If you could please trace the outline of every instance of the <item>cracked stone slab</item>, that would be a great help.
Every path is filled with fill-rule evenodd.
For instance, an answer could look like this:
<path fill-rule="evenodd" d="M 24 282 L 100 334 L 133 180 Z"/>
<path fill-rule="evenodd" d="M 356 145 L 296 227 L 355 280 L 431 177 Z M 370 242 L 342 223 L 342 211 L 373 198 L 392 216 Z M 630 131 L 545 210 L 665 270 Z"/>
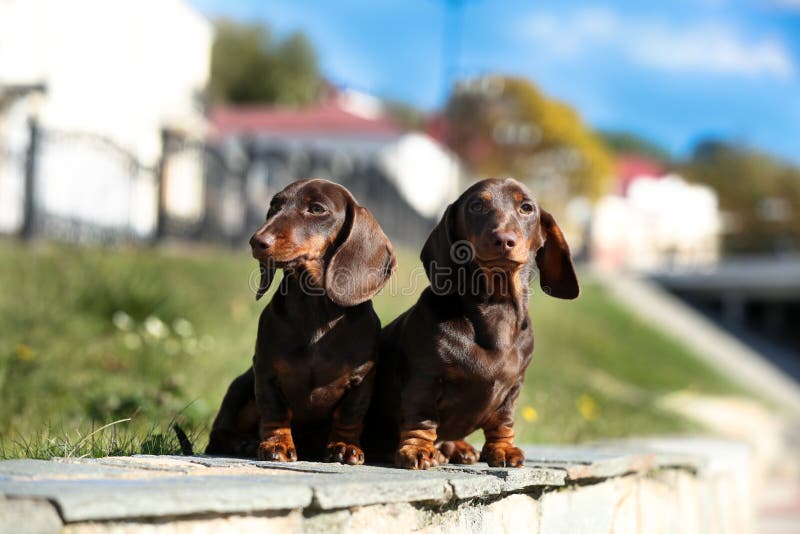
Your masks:
<path fill-rule="evenodd" d="M 577 481 L 585 479 L 601 479 L 619 476 L 633 472 L 643 472 L 657 467 L 655 455 L 651 452 L 635 452 L 631 449 L 617 448 L 604 448 L 577 446 L 522 446 L 525 456 L 526 464 L 532 467 L 538 466 L 559 468 L 566 471 L 568 481 Z"/>
<path fill-rule="evenodd" d="M 444 502 L 452 499 L 453 493 L 448 476 L 440 473 L 426 472 L 408 472 L 401 476 L 390 474 L 341 475 L 334 477 L 318 478 L 312 481 L 315 505 L 324 510 L 383 503 L 414 502 Z"/>
<path fill-rule="evenodd" d="M 95 460 L 100 464 L 117 467 L 172 472 L 188 473 L 204 469 L 199 465 L 182 459 L 174 458 L 167 458 L 155 456 L 134 456 L 132 457 L 108 457 Z"/>
<path fill-rule="evenodd" d="M 639 451 L 646 451 L 654 455 L 657 467 L 678 467 L 687 468 L 695 471 L 712 473 L 726 470 L 731 463 L 739 462 L 744 463 L 751 453 L 750 446 L 746 443 L 700 436 L 688 436 L 686 437 L 667 437 L 641 438 L 598 442 L 596 446 L 605 447 L 611 447 L 616 450 Z"/>
<path fill-rule="evenodd" d="M 447 465 L 441 466 L 435 469 L 465 474 L 469 474 L 476 478 L 480 476 L 482 480 L 493 479 L 499 483 L 499 490 L 495 493 L 512 492 L 546 486 L 562 486 L 566 484 L 567 470 L 556 467 L 535 467 L 527 465 L 519 468 L 489 467 L 484 461 L 470 465 Z"/>
<path fill-rule="evenodd" d="M 219 467 L 235 468 L 243 465 L 299 473 L 331 474 L 358 477 L 359 484 L 369 482 L 369 486 L 353 492 L 351 482 L 346 482 L 346 492 L 339 494 L 334 493 L 335 484 L 331 481 L 326 481 L 325 485 L 319 487 L 319 505 L 327 509 L 339 506 L 353 506 L 383 502 L 438 501 L 448 498 L 449 492 L 459 499 L 496 495 L 509 490 L 495 477 L 485 477 L 478 473 L 468 472 L 460 473 L 456 470 L 451 470 L 444 473 L 436 469 L 425 471 L 410 471 L 396 468 L 390 465 L 367 465 L 353 466 L 335 463 L 323 463 L 299 461 L 287 463 L 237 459 L 218 457 L 191 457 L 190 461 L 195 461 L 204 465 Z M 396 484 L 399 491 L 393 494 L 384 491 L 385 484 Z M 406 489 L 413 490 L 416 486 L 417 492 L 409 498 Z M 414 482 L 408 482 L 409 476 L 414 478 Z"/>
<path fill-rule="evenodd" d="M 0 462 L 0 498 L 54 503 L 65 522 L 129 520 L 139 518 L 175 517 L 195 514 L 224 515 L 294 510 L 331 511 L 377 504 L 460 501 L 565 485 L 571 482 L 594 482 L 635 472 L 643 472 L 665 466 L 694 467 L 704 457 L 719 451 L 707 441 L 665 440 L 606 442 L 587 446 L 525 446 L 526 466 L 519 468 L 492 468 L 483 463 L 466 466 L 446 465 L 424 471 L 412 471 L 377 465 L 356 466 L 301 461 L 286 463 L 208 456 L 163 456 L 143 455 L 94 459 L 15 460 Z M 731 445 L 726 450 L 727 463 L 744 449 Z"/>
<path fill-rule="evenodd" d="M 32 481 L 10 481 L 0 482 L 0 492 L 7 497 L 47 499 L 57 504 L 65 521 L 72 522 L 81 521 L 183 515 L 203 513 L 214 514 L 246 513 L 259 511 L 304 508 L 310 504 L 313 496 L 310 481 L 305 477 L 229 477 L 183 476 L 171 478 L 131 479 Z"/>
<path fill-rule="evenodd" d="M 317 478 L 318 482 L 313 483 L 315 494 L 315 504 L 323 509 L 327 509 L 383 503 L 433 501 L 440 502 L 448 500 L 454 496 L 459 499 L 498 494 L 502 491 L 501 487 L 493 485 L 495 481 L 489 478 L 476 476 L 469 473 L 445 472 L 435 469 L 424 471 L 411 471 L 390 466 L 365 465 L 353 466 L 336 463 L 322 463 L 298 461 L 289 463 L 250 461 L 252 465 L 295 473 L 337 475 Z"/>
<path fill-rule="evenodd" d="M 461 469 L 455 470 L 447 466 L 441 466 L 434 469 L 438 472 L 447 473 L 449 482 L 455 497 L 460 500 L 479 497 L 489 497 L 501 495 L 505 490 L 503 481 L 500 478 L 482 474 L 480 471 L 469 471 L 465 473 Z"/>
<path fill-rule="evenodd" d="M 364 465 L 354 466 L 335 463 L 325 463 L 301 461 L 291 462 L 276 462 L 249 460 L 240 460 L 216 457 L 203 457 L 200 462 L 218 466 L 227 465 L 231 467 L 245 465 L 283 473 L 294 478 L 301 475 L 308 476 L 315 496 L 315 505 L 323 509 L 331 509 L 380 503 L 430 501 L 439 502 L 452 498 L 452 490 L 449 484 L 451 476 L 433 471 L 410 471 L 386 466 Z"/>
<path fill-rule="evenodd" d="M 373 474 L 376 478 L 371 478 L 375 491 L 370 495 L 333 495 L 327 491 L 332 482 L 320 491 L 325 493 L 320 501 L 327 507 L 363 505 L 378 502 L 404 502 L 416 500 L 441 501 L 440 485 L 443 481 L 451 486 L 453 495 L 458 499 L 493 496 L 543 485 L 564 485 L 566 476 L 564 470 L 547 468 L 490 468 L 484 463 L 470 466 L 452 465 L 441 466 L 427 471 L 410 471 L 387 465 L 380 466 L 372 465 L 352 466 L 335 463 L 295 462 L 288 463 L 247 460 L 236 460 L 237 464 L 245 462 L 251 465 L 302 473 L 324 473 L 362 477 Z M 383 495 L 382 488 L 384 483 L 404 485 L 410 477 L 414 477 L 416 484 L 421 485 L 420 497 L 415 499 L 404 497 L 397 499 L 388 496 L 382 501 L 377 501 L 374 496 Z M 211 457 L 198 460 L 211 465 L 226 465 L 229 459 Z"/>
<path fill-rule="evenodd" d="M 193 457 L 151 456 L 134 456 L 130 457 L 112 457 L 96 459 L 54 459 L 54 461 L 82 464 L 111 466 L 117 468 L 122 472 L 135 474 L 139 477 L 145 477 L 187 475 L 221 476 L 226 475 L 277 475 L 288 474 L 284 471 L 266 466 L 255 465 L 255 462 L 240 461 L 240 462 L 231 461 L 223 463 L 195 462 Z M 125 478 L 133 478 L 133 474 Z"/>
<path fill-rule="evenodd" d="M 78 463 L 42 460 L 7 460 L 0 462 L 0 475 L 8 480 L 17 479 L 61 479 L 84 478 L 109 478 L 124 477 L 130 473 L 108 466 L 103 466 L 96 463 Z"/>
<path fill-rule="evenodd" d="M 149 455 L 135 455 L 131 458 L 162 458 L 188 462 L 192 464 L 207 467 L 218 467 L 223 468 L 247 466 L 254 465 L 260 463 L 253 460 L 238 458 L 226 457 L 206 456 L 202 455 L 188 456 L 166 455 L 161 456 Z"/>

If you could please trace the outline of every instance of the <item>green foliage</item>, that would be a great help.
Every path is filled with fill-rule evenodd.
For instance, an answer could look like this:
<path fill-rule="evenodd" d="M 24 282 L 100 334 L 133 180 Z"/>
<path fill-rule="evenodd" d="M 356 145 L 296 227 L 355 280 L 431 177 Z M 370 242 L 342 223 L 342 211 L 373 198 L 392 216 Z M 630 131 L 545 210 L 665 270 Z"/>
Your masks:
<path fill-rule="evenodd" d="M 607 295 L 604 289 L 583 273 L 579 273 L 582 283 L 582 293 L 577 301 L 556 300 L 536 291 L 531 302 L 531 315 L 536 334 L 536 348 L 517 410 L 517 430 L 524 442 L 569 442 L 634 435 L 669 433 L 693 430 L 691 424 L 661 407 L 660 400 L 672 391 L 690 391 L 717 394 L 731 393 L 737 390 L 695 357 L 691 350 L 656 332 L 639 319 L 626 312 Z M 534 408 L 536 421 L 526 421 L 526 408 Z"/>
<path fill-rule="evenodd" d="M 189 434 L 196 451 L 204 449 L 209 426 L 230 381 L 250 365 L 258 315 L 270 295 L 257 303 L 249 283 L 257 268 L 245 250 L 238 252 L 208 249 L 177 254 L 167 250 L 77 248 L 42 244 L 26 247 L 0 239 L 0 368 L 0 457 L 96 456 L 148 452 L 179 453 L 180 447 L 170 427 L 176 419 Z M 523 441 L 570 442 L 594 438 L 681 431 L 691 428 L 684 420 L 659 408 L 659 398 L 672 391 L 687 389 L 715 393 L 736 391 L 695 359 L 689 350 L 662 336 L 619 308 L 592 279 L 582 274 L 583 295 L 577 301 L 560 301 L 535 292 L 531 306 L 537 346 L 519 405 L 518 429 Z M 399 272 L 373 303 L 384 324 L 411 305 L 427 283 L 415 252 L 399 250 Z"/>
<path fill-rule="evenodd" d="M 683 168 L 684 174 L 691 180 L 709 185 L 718 193 L 721 209 L 726 216 L 726 230 L 723 243 L 726 253 L 765 253 L 795 251 L 800 251 L 800 168 L 780 161 L 769 155 L 743 146 L 717 141 L 705 141 L 697 146 L 690 160 Z"/>
<path fill-rule="evenodd" d="M 601 131 L 597 134 L 605 144 L 614 154 L 619 155 L 631 154 L 644 156 L 660 162 L 666 164 L 670 163 L 672 158 L 669 152 L 665 149 L 657 144 L 634 133 L 622 131 Z"/>
<path fill-rule="evenodd" d="M 525 79 L 512 77 L 492 76 L 466 82 L 457 87 L 449 99 L 446 110 L 448 130 L 448 143 L 474 173 L 482 176 L 510 174 L 524 181 L 538 183 L 537 194 L 548 195 L 548 188 L 551 196 L 559 196 L 562 202 L 575 193 L 595 196 L 603 192 L 612 172 L 612 161 L 604 145 L 582 121 L 577 112 L 567 104 L 548 98 L 531 82 Z M 563 186 L 554 183 L 554 179 L 563 178 Z"/>
<path fill-rule="evenodd" d="M 294 33 L 282 40 L 276 40 L 264 25 L 240 23 L 225 19 L 216 22 L 216 35 L 212 50 L 210 93 L 215 102 L 238 104 L 260 103 L 265 104 L 300 105 L 311 102 L 316 98 L 321 85 L 321 78 L 314 49 L 304 34 L 299 32 Z"/>
<path fill-rule="evenodd" d="M 80 430 L 66 431 L 62 428 L 49 427 L 34 430 L 25 435 L 19 434 L 10 437 L 0 434 L 0 459 L 21 457 L 40 459 L 49 459 L 55 457 L 70 457 L 75 458 L 92 457 L 123 456 L 135 454 L 161 454 L 174 455 L 183 453 L 176 435 L 167 425 L 162 429 L 154 427 L 150 429 L 131 427 L 131 419 L 121 419 L 97 428 L 91 428 L 83 435 Z M 200 436 L 195 433 L 187 437 L 194 443 Z"/>
<path fill-rule="evenodd" d="M 30 249 L 17 246 L 14 242 L 0 241 L 0 284 L 5 289 L 0 295 L 0 435 L 8 449 L 9 444 L 38 434 L 71 444 L 70 436 L 87 434 L 91 429 L 119 419 L 132 418 L 117 428 L 137 444 L 156 428 L 171 436 L 168 425 L 178 413 L 185 428 L 189 430 L 206 426 L 227 386 L 214 377 L 235 375 L 249 365 L 258 309 L 247 284 L 252 265 L 228 254 L 211 252 L 177 257 L 165 252 L 152 253 L 146 250 L 73 248 L 39 244 Z M 44 431 L 52 423 L 54 434 Z"/>

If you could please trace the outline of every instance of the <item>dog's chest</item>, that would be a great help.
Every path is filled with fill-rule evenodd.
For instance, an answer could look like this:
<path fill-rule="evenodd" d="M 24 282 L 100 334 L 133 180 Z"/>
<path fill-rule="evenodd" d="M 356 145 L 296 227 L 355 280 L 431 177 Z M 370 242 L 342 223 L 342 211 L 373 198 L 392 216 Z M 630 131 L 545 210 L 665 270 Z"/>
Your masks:
<path fill-rule="evenodd" d="M 525 373 L 532 349 L 532 337 L 529 331 L 522 331 L 503 339 L 491 339 L 488 348 L 476 343 L 474 333 L 464 334 L 468 331 L 461 324 L 460 335 L 443 336 L 439 346 L 440 362 L 441 392 L 437 401 L 437 409 L 440 419 L 440 429 L 443 439 L 459 439 L 479 427 L 488 416 L 496 412 Z"/>
<path fill-rule="evenodd" d="M 496 413 L 516 384 L 520 375 L 519 367 L 506 366 L 489 373 L 485 372 L 477 372 L 473 369 L 462 367 L 445 369 L 441 383 L 441 392 L 436 402 L 439 422 L 439 435 L 442 440 L 461 439 L 482 425 L 491 415 Z"/>
<path fill-rule="evenodd" d="M 466 355 L 463 351 L 443 359 L 441 373 L 443 383 L 450 392 L 452 396 L 458 398 L 469 396 L 491 404 L 490 399 L 510 388 L 524 375 L 526 357 L 518 347 L 510 347 L 504 350 L 487 350 L 473 345 Z"/>
<path fill-rule="evenodd" d="M 306 409 L 311 410 L 326 410 L 337 403 L 350 385 L 352 369 L 349 363 L 345 361 L 330 348 L 315 346 L 311 347 L 299 347 L 293 351 L 275 356 L 273 363 L 277 384 L 294 411 Z"/>

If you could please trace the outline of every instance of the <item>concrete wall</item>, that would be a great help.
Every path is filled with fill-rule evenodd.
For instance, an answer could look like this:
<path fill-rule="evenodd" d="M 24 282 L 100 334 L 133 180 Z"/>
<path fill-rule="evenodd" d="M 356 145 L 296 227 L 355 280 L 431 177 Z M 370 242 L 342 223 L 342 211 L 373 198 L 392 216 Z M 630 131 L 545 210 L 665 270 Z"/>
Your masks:
<path fill-rule="evenodd" d="M 21 531 L 88 533 L 111 532 L 147 533 L 264 532 L 384 532 L 586 533 L 631 532 L 746 533 L 754 531 L 755 501 L 752 486 L 754 467 L 749 448 L 741 443 L 704 439 L 669 439 L 599 444 L 591 446 L 526 447 L 526 467 L 516 469 L 448 465 L 420 473 L 378 466 L 348 466 L 302 462 L 287 464 L 212 457 L 173 457 L 139 456 L 130 458 L 31 460 L 0 462 L 0 533 Z"/>

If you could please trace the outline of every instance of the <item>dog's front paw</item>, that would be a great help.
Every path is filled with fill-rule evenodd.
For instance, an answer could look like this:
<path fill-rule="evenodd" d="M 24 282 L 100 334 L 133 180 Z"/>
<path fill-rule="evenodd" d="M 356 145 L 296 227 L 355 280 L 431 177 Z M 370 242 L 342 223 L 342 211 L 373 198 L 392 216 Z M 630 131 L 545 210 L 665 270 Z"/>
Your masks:
<path fill-rule="evenodd" d="M 427 444 L 402 445 L 397 451 L 395 455 L 395 464 L 399 467 L 415 470 L 423 470 L 439 465 L 439 457 L 440 453 L 433 443 Z"/>
<path fill-rule="evenodd" d="M 481 454 L 481 459 L 487 462 L 490 467 L 521 467 L 524 463 L 524 454 L 522 450 L 510 444 L 501 442 L 502 443 L 486 443 L 483 448 Z"/>
<path fill-rule="evenodd" d="M 258 449 L 258 459 L 264 461 L 292 462 L 297 460 L 297 454 L 292 440 L 281 436 L 275 436 L 261 442 Z"/>
<path fill-rule="evenodd" d="M 364 463 L 364 454 L 360 447 L 356 445 L 347 443 L 340 441 L 330 441 L 326 448 L 325 461 L 330 462 L 335 462 L 352 465 L 360 465 Z"/>
<path fill-rule="evenodd" d="M 464 440 L 459 440 L 455 441 L 446 441 L 441 443 L 438 447 L 441 454 L 447 461 L 443 463 L 440 458 L 440 463 L 465 464 L 473 464 L 477 462 L 479 455 L 477 450 Z"/>

